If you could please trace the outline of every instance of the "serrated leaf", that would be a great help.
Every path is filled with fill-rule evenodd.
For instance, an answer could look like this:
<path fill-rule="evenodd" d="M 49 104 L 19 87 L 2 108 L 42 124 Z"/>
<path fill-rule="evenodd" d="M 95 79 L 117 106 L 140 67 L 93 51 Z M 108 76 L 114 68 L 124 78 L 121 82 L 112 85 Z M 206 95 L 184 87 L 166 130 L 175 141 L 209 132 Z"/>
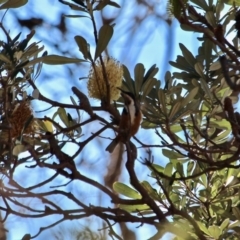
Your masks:
<path fill-rule="evenodd" d="M 24 5 L 29 1 L 27 0 L 8 0 L 8 1 L 1 5 L 0 8 L 1 9 L 16 8 L 18 8 Z"/>
<path fill-rule="evenodd" d="M 100 55 L 106 48 L 112 36 L 114 31 L 112 26 L 108 25 L 104 25 L 100 28 L 98 38 L 98 42 L 96 48 L 95 56 L 94 59 L 96 60 Z"/>
<path fill-rule="evenodd" d="M 83 55 L 85 59 L 88 59 L 88 44 L 86 40 L 81 36 L 75 36 L 74 38 L 79 48 L 79 49 Z"/>
<path fill-rule="evenodd" d="M 126 185 L 126 184 L 118 182 L 115 182 L 113 185 L 113 190 L 120 194 L 121 194 L 132 199 L 141 199 L 141 195 L 135 190 Z"/>

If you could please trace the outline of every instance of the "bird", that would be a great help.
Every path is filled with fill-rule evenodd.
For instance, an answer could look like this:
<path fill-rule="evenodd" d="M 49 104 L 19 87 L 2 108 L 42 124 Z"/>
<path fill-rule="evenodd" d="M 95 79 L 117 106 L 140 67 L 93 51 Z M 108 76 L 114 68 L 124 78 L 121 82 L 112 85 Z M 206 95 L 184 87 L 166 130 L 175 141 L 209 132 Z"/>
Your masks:
<path fill-rule="evenodd" d="M 119 88 L 121 92 L 121 96 L 123 97 L 124 103 L 124 107 L 122 112 L 118 129 L 118 133 L 115 139 L 110 143 L 106 149 L 106 151 L 110 152 L 111 153 L 113 152 L 115 148 L 120 142 L 125 143 L 133 136 L 138 132 L 142 119 L 142 113 L 140 108 L 140 104 L 136 99 L 133 93 L 125 91 Z"/>

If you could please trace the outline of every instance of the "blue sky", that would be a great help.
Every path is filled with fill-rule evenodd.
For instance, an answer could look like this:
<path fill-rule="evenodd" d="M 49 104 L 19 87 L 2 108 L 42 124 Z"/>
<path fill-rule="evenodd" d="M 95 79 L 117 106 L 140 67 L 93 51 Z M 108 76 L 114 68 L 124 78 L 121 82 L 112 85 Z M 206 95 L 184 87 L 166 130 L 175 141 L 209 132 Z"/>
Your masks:
<path fill-rule="evenodd" d="M 134 42 L 129 49 L 127 46 L 126 39 L 117 35 L 112 38 L 109 49 L 110 55 L 127 65 L 132 74 L 135 64 L 139 62 L 144 63 L 146 70 L 156 63 L 160 70 L 158 78 L 163 81 L 165 72 L 172 69 L 168 63 L 169 60 L 174 61 L 177 55 L 181 54 L 178 43 L 183 43 L 194 55 L 197 51 L 198 43 L 196 40 L 197 34 L 182 31 L 177 21 L 173 20 L 172 25 L 168 25 L 164 19 L 157 22 L 155 18 L 149 16 L 141 27 L 147 31 L 142 35 L 139 29 L 129 39 Z M 19 32 L 19 26 L 16 20 L 16 16 L 23 18 L 38 16 L 42 17 L 49 23 L 44 23 L 45 29 L 49 29 L 48 31 L 37 28 L 35 41 L 41 40 L 43 44 L 50 54 L 60 54 L 57 49 L 52 48 L 51 41 L 62 41 L 62 49 L 65 49 L 77 56 L 81 57 L 77 46 L 74 41 L 69 44 L 68 39 L 73 39 L 74 36 L 80 34 L 87 38 L 94 52 L 94 42 L 89 31 L 89 20 L 84 18 L 80 19 L 68 19 L 67 22 L 73 31 L 66 36 L 67 40 L 63 38 L 60 32 L 56 30 L 52 31 L 50 26 L 58 23 L 57 14 L 62 11 L 66 14 L 75 14 L 66 7 L 62 5 L 56 0 L 51 1 L 43 0 L 36 0 L 34 1 L 29 1 L 28 5 L 16 10 L 11 10 L 7 13 L 3 23 L 5 27 L 11 29 L 11 35 L 16 36 Z M 73 75 L 69 76 L 69 70 L 62 66 L 44 66 L 42 73 L 36 82 L 41 92 L 46 96 L 64 102 L 71 103 L 69 96 L 72 95 L 71 90 L 71 86 L 76 86 L 86 91 L 86 83 L 77 79 L 88 75 L 88 66 L 86 65 L 79 67 L 70 66 Z M 88 165 L 81 166 L 83 173 L 90 174 L 93 169 L 100 169 L 100 172 L 104 174 L 103 164 L 109 156 L 101 150 L 108 144 L 100 139 L 96 139 L 93 145 L 81 153 L 80 160 L 88 159 Z M 33 235 L 38 232 L 36 221 L 30 219 L 20 222 L 18 217 L 10 217 L 6 227 L 10 230 L 9 239 L 14 240 L 20 239 L 24 234 L 30 231 Z M 27 175 L 29 171 L 23 168 L 18 173 L 17 177 L 24 185 L 43 178 L 50 174 L 48 171 L 39 171 L 38 175 L 34 180 Z M 87 194 L 82 198 L 88 202 L 100 203 L 107 206 L 109 203 L 109 199 L 99 198 L 99 193 L 89 186 Z M 155 138 L 145 130 L 141 130 L 137 135 L 143 142 L 154 142 Z M 117 21 L 115 30 L 118 34 L 124 26 L 128 24 L 128 19 L 124 17 L 122 21 Z M 69 187 L 69 191 L 73 191 L 80 196 L 86 192 L 75 183 Z M 149 237 L 156 231 L 152 227 L 150 232 L 143 228 L 138 228 L 139 235 Z M 140 163 L 136 163 L 136 167 L 141 173 L 140 179 L 142 180 L 146 178 L 149 172 L 143 169 Z M 124 8 L 129 16 L 133 8 L 129 2 Z M 36 110 L 42 110 L 49 105 L 35 103 Z M 160 154 L 158 161 L 159 164 L 165 165 L 166 161 Z M 66 226 L 75 225 L 77 227 L 83 223 L 79 221 L 68 223 Z M 43 239 L 47 237 L 50 232 L 45 232 L 37 239 Z M 160 3 L 157 12 L 162 13 L 165 9 Z M 26 36 L 30 30 L 25 28 L 22 33 L 22 37 Z M 102 174 L 92 177 L 101 182 Z M 127 182 L 128 176 L 124 173 L 121 179 Z M 53 111 L 49 111 L 41 114 L 52 116 Z M 89 130 L 94 131 L 96 125 L 89 125 Z M 60 204 L 64 204 L 65 199 L 57 199 Z M 43 220 L 45 225 L 50 222 L 48 218 Z M 95 151 L 88 151 L 92 146 Z M 99 226 L 94 226 L 93 229 L 101 228 Z M 93 101 L 94 104 L 100 104 L 96 101 Z M 70 148 L 73 153 L 75 148 Z M 137 14 L 144 14 L 144 11 Z M 109 12 L 110 15 L 114 9 Z M 34 198 L 31 203 L 35 202 Z M 82 118 L 86 118 L 85 114 Z M 66 152 L 70 151 L 66 148 Z"/>

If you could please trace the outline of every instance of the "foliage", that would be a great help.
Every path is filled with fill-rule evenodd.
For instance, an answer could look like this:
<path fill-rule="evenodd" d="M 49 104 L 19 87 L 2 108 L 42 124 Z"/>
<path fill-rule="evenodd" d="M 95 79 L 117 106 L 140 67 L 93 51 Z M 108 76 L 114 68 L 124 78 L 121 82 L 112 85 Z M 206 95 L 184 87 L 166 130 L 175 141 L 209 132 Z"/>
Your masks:
<path fill-rule="evenodd" d="M 106 7 L 121 8 L 117 3 L 109 0 L 95 1 L 74 0 L 69 2 L 61 0 L 61 3 L 71 8 L 75 13 L 68 18 L 89 18 L 96 45 L 91 44 L 84 36 L 75 36 L 76 43 L 83 58 L 73 58 L 55 55 L 48 55 L 37 42 L 29 43 L 36 31 L 31 32 L 20 42 L 20 34 L 12 37 L 1 23 L 0 27 L 6 36 L 6 41 L 0 41 L 1 101 L 0 109 L 1 119 L 0 145 L 2 182 L 0 193 L 2 197 L 2 211 L 5 215 L 4 220 L 11 214 L 25 218 L 40 218 L 44 216 L 60 216 L 60 218 L 47 226 L 40 228 L 36 235 L 25 234 L 24 239 L 36 238 L 45 230 L 67 220 L 73 220 L 96 216 L 104 221 L 112 238 L 122 239 L 113 227 L 114 223 L 129 223 L 148 224 L 156 227 L 156 232 L 151 239 L 159 239 L 166 233 L 174 233 L 174 239 L 239 239 L 240 231 L 240 191 L 239 187 L 240 121 L 240 113 L 234 110 L 234 105 L 238 100 L 240 86 L 238 81 L 239 69 L 238 31 L 238 1 L 204 1 L 200 0 L 182 1 L 169 1 L 169 10 L 178 20 L 183 30 L 199 33 L 198 41 L 199 47 L 196 57 L 183 43 L 179 44 L 182 54 L 170 63 L 177 71 L 165 73 L 165 84 L 161 85 L 156 76 L 158 69 L 155 64 L 147 70 L 142 63 L 135 65 L 133 77 L 127 67 L 122 64 L 123 74 L 122 88 L 129 91 L 144 103 L 142 110 L 143 114 L 142 128 L 156 130 L 157 144 L 150 145 L 134 137 L 136 141 L 124 143 L 126 150 L 126 164 L 124 169 L 128 174 L 129 184 L 116 181 L 104 185 L 93 177 L 83 173 L 76 162 L 85 147 L 107 129 L 116 130 L 114 124 L 120 122 L 120 115 L 117 109 L 122 99 L 112 103 L 111 91 L 114 87 L 114 78 L 110 78 L 105 59 L 106 49 L 114 34 L 114 25 L 109 23 L 99 27 L 95 16 Z M 92 106 L 91 99 L 76 87 L 72 87 L 71 104 L 63 103 L 50 99 L 40 92 L 36 80 L 41 72 L 42 64 L 59 65 L 70 63 L 88 63 L 96 83 L 95 87 L 98 91 L 99 106 Z M 112 204 L 106 207 L 90 205 L 64 188 L 74 182 L 81 183 L 81 187 L 89 185 L 93 186 L 111 199 Z M 23 185 L 15 179 L 16 173 L 22 166 L 26 166 L 28 172 L 33 172 L 40 168 L 49 170 L 51 176 L 32 184 Z M 48 103 L 55 111 L 52 117 L 48 116 L 42 118 L 32 115 L 30 104 L 32 100 Z M 149 177 L 142 181 L 134 166 L 137 158 L 149 172 Z M 8 0 L 3 2 L 0 9 L 17 8 L 27 3 L 27 1 Z M 60 196 L 69 201 L 68 206 L 74 205 L 78 207 L 65 208 L 55 203 L 52 197 Z M 96 121 L 100 123 L 91 135 L 85 136 L 83 128 Z M 21 203 L 21 199 L 39 199 L 39 204 L 37 208 Z M 169 160 L 165 167 L 156 163 L 155 159 L 159 157 L 160 153 Z M 63 148 L 70 143 L 75 146 L 75 152 L 66 153 Z M 139 156 L 135 145 L 146 150 L 146 157 Z M 109 113 L 114 118 L 112 123 L 102 116 L 102 111 Z M 55 182 L 62 178 L 69 182 L 56 186 Z M 82 119 L 82 112 L 87 112 L 88 120 Z M 152 149 L 157 149 L 158 156 L 154 156 Z M 112 161 L 116 160 L 116 155 L 112 155 Z M 30 88 L 33 95 L 27 95 Z M 21 207 L 26 211 L 16 211 Z M 225 7 L 234 4 L 226 11 Z M 230 35 L 233 39 L 225 38 Z M 27 154 L 23 158 L 21 153 Z"/>

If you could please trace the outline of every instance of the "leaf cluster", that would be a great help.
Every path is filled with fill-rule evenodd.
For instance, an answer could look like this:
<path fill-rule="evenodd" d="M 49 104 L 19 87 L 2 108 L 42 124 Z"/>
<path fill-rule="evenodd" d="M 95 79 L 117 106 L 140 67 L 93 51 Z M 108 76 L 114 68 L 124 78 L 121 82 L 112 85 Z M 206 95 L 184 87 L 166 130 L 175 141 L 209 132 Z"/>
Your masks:
<path fill-rule="evenodd" d="M 144 143 L 135 137 L 136 142 L 126 141 L 126 164 L 124 169 L 129 176 L 129 183 L 114 182 L 112 190 L 105 186 L 91 176 L 84 175 L 75 162 L 87 145 L 97 138 L 108 128 L 116 130 L 115 126 L 101 115 L 102 111 L 108 112 L 118 121 L 120 116 L 116 107 L 121 100 L 113 105 L 110 100 L 110 86 L 103 57 L 114 33 L 114 25 L 98 26 L 95 15 L 106 7 L 120 8 L 118 4 L 110 0 L 94 1 L 74 0 L 70 2 L 61 0 L 60 2 L 80 14 L 65 16 L 71 18 L 87 18 L 92 24 L 92 31 L 95 42 L 91 45 L 84 36 L 75 36 L 75 41 L 84 59 L 46 54 L 37 42 L 29 43 L 35 32 L 31 32 L 25 39 L 20 41 L 20 33 L 12 39 L 3 26 L 1 26 L 7 40 L 0 42 L 1 100 L 1 142 L 1 153 L 3 166 L 2 175 L 10 181 L 1 189 L 5 204 L 4 210 L 9 214 L 13 214 L 23 217 L 37 217 L 59 215 L 62 219 L 40 230 L 34 237 L 38 237 L 41 232 L 62 221 L 87 218 L 94 215 L 105 221 L 109 230 L 109 235 L 120 238 L 114 230 L 113 223 L 126 222 L 149 224 L 156 228 L 155 240 L 168 232 L 174 233 L 174 239 L 238 239 L 240 222 L 239 158 L 240 150 L 239 112 L 234 110 L 234 105 L 238 100 L 239 57 L 238 34 L 231 40 L 227 36 L 235 30 L 236 25 L 228 27 L 236 18 L 238 2 L 223 15 L 225 5 L 230 5 L 233 1 L 202 1 L 198 0 L 184 1 L 170 1 L 170 10 L 180 23 L 183 30 L 198 32 L 200 36 L 196 40 L 199 45 L 196 56 L 182 43 L 178 44 L 182 53 L 169 64 L 174 68 L 173 72 L 168 71 L 162 84 L 156 77 L 159 68 L 155 65 L 146 70 L 143 62 L 135 65 L 132 77 L 127 66 L 123 65 L 123 81 L 122 88 L 134 94 L 142 103 L 143 120 L 142 127 L 146 129 L 155 129 L 156 137 L 156 144 Z M 76 97 L 70 96 L 71 104 L 61 103 L 46 97 L 40 92 L 35 81 L 40 73 L 42 64 L 86 63 L 95 68 L 97 60 L 101 65 L 108 96 L 101 99 L 99 106 L 92 106 L 88 97 L 76 87 L 71 88 Z M 53 116 L 35 119 L 39 127 L 39 134 L 27 135 L 23 132 L 33 120 L 32 116 L 27 119 L 22 127 L 21 136 L 12 138 L 10 120 L 18 102 L 34 100 L 47 102 L 54 110 Z M 52 184 L 62 178 L 67 179 L 69 185 L 74 181 L 84 185 L 89 184 L 111 199 L 114 206 L 107 207 L 88 205 L 77 196 L 63 188 Z M 25 188 L 14 179 L 15 169 L 31 161 L 28 171 L 34 172 L 38 168 L 51 170 L 53 174 L 48 178 L 30 187 Z M 135 170 L 134 163 L 137 157 L 137 147 L 146 149 L 147 157 L 138 156 L 142 164 L 149 172 L 149 176 L 142 181 L 139 173 Z M 16 199 L 22 191 L 21 198 L 33 197 L 41 200 L 42 205 L 37 210 L 23 205 Z M 50 200 L 49 196 L 60 196 L 79 207 L 67 211 Z M 97 121 L 102 124 L 92 133 L 83 137 L 84 128 Z M 2 4 L 0 8 L 17 7 L 27 2 L 10 0 Z M 27 209 L 26 213 L 17 212 L 9 206 L 9 202 Z M 69 154 L 64 152 L 64 147 L 70 143 L 78 150 Z M 169 161 L 165 166 L 159 165 L 162 155 Z M 17 160 L 17 156 L 22 152 L 27 152 L 28 156 Z M 27 96 L 25 88 L 30 88 L 33 92 L 32 96 Z M 47 191 L 34 191 L 44 186 L 49 186 Z M 80 115 L 86 111 L 88 118 L 84 121 Z M 223 53 L 225 57 L 224 62 L 218 59 Z"/>

